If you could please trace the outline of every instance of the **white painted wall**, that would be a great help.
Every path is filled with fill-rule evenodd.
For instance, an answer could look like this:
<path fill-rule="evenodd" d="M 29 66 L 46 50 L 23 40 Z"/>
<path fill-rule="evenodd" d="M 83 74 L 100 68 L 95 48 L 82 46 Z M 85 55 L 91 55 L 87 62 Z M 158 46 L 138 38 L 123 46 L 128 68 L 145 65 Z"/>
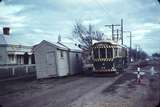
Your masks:
<path fill-rule="evenodd" d="M 9 62 L 8 55 L 7 51 L 5 46 L 0 46 L 0 64 L 7 64 Z"/>
<path fill-rule="evenodd" d="M 72 52 L 68 52 L 68 50 L 63 50 L 58 48 L 58 47 L 48 43 L 43 43 L 39 45 L 38 46 L 38 47 L 34 49 L 35 58 L 37 74 L 37 78 L 46 78 L 56 76 L 66 76 L 70 74 L 75 74 L 81 72 L 81 53 L 73 51 Z M 53 57 L 54 56 L 56 57 Z"/>
<path fill-rule="evenodd" d="M 49 65 L 48 60 L 47 62 L 48 58 L 47 60 L 47 55 L 45 55 L 49 52 L 55 52 L 56 55 L 56 51 L 55 51 L 56 49 L 52 46 L 46 44 L 42 44 L 44 45 L 40 45 L 42 46 L 36 50 L 35 53 L 36 68 L 37 72 L 37 77 L 38 79 L 42 78 L 46 78 L 55 76 L 57 74 L 56 71 L 57 73 L 56 69 L 56 65 L 55 64 L 53 69 L 52 69 L 48 67 Z M 55 58 L 50 58 L 50 60 L 54 59 Z M 50 70 L 47 69 L 49 68 Z"/>

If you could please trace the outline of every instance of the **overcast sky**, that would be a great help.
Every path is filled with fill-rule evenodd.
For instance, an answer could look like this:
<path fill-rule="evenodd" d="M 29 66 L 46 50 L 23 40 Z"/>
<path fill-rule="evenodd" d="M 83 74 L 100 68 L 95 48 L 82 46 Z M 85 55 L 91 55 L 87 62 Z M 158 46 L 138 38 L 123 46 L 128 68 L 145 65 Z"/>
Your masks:
<path fill-rule="evenodd" d="M 72 36 L 72 32 L 73 26 L 76 21 L 81 21 L 84 25 L 93 24 L 95 28 L 103 32 L 109 37 L 110 33 L 108 32 L 109 28 L 104 27 L 105 24 L 120 24 L 120 19 L 123 18 L 124 20 L 124 30 L 132 31 L 133 35 L 133 48 L 137 44 L 141 45 L 142 48 L 149 53 L 154 53 L 152 52 L 160 51 L 160 42 L 159 44 L 160 38 L 160 6 L 156 0 L 4 0 L 0 4 L 0 27 L 7 26 L 11 27 L 13 36 L 15 37 L 11 38 L 19 41 L 28 43 L 30 45 L 37 43 L 44 39 L 52 41 L 57 41 L 57 37 L 60 33 L 62 37 L 67 37 Z M 125 44 L 128 45 L 129 41 L 128 34 L 125 34 Z"/>

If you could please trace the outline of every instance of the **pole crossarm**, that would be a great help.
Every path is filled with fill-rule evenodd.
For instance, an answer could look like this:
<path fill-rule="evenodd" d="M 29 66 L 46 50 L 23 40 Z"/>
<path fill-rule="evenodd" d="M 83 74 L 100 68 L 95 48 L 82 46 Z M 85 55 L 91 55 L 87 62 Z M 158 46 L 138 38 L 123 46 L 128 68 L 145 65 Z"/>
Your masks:
<path fill-rule="evenodd" d="M 118 24 L 111 24 L 109 25 L 105 25 L 105 27 L 117 26 L 122 26 Z"/>
<path fill-rule="evenodd" d="M 114 41 L 115 40 L 114 33 L 115 32 L 114 27 L 119 26 L 120 26 L 121 31 L 120 29 L 121 33 L 120 36 L 121 34 L 121 41 L 122 43 L 121 44 L 123 45 L 123 19 L 121 19 L 121 24 L 113 24 L 105 25 L 103 26 L 108 27 L 112 29 L 112 40 Z M 119 36 L 118 38 L 119 34 L 117 33 L 117 42 L 118 40 Z M 117 30 L 116 30 L 116 32 L 120 32 Z"/>
<path fill-rule="evenodd" d="M 111 24 L 109 25 L 105 25 L 105 27 L 108 27 L 112 29 L 112 40 L 116 39 L 114 37 L 114 33 L 115 29 L 114 31 L 115 26 L 122 26 L 118 24 Z"/>

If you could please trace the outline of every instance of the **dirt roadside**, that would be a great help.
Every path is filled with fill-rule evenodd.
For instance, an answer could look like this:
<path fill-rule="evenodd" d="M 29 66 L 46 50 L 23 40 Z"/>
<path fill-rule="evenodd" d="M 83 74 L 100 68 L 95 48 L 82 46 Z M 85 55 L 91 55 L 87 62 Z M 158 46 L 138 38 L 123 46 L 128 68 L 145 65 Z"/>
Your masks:
<path fill-rule="evenodd" d="M 103 84 L 102 86 L 97 88 L 91 92 L 84 96 L 83 96 L 76 101 L 74 102 L 70 105 L 67 107 L 156 107 L 158 104 L 160 97 L 160 72 L 159 65 L 158 65 L 154 63 L 153 64 L 149 64 L 141 69 L 145 72 L 145 76 L 144 74 L 141 84 L 138 84 L 136 81 L 136 76 L 133 72 L 137 71 L 136 70 L 133 66 L 130 66 L 130 68 L 128 68 L 126 73 L 125 73 L 117 80 L 112 84 L 111 85 L 106 87 Z M 153 66 L 156 72 L 152 77 L 150 71 Z"/>

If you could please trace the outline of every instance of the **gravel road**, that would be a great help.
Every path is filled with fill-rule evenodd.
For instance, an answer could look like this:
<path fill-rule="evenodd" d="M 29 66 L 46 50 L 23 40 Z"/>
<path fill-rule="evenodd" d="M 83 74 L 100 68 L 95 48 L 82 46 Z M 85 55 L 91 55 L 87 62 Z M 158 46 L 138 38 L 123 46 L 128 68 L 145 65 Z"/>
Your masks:
<path fill-rule="evenodd" d="M 68 77 L 57 79 L 40 80 L 28 81 L 18 81 L 3 83 L 1 83 L 0 90 L 0 104 L 4 106 L 5 107 L 64 107 L 70 104 L 74 101 L 78 99 L 80 97 L 90 92 L 96 88 L 101 86 L 102 85 L 108 85 L 112 83 L 118 76 L 114 77 L 92 77 L 78 76 L 74 76 L 72 77 Z"/>
<path fill-rule="evenodd" d="M 132 72 L 136 72 L 136 68 L 134 64 L 133 64 L 123 73 L 117 76 L 105 76 L 101 77 L 87 76 L 80 75 L 61 78 L 56 78 L 41 80 L 24 80 L 5 82 L 0 82 L 0 104 L 4 107 L 154 107 L 158 104 L 158 100 L 160 100 L 160 62 L 154 61 L 149 63 L 144 67 L 141 68 L 145 73 L 142 80 L 142 84 L 137 84 L 136 79 L 136 75 Z M 150 70 L 154 67 L 156 74 L 151 76 Z"/>

